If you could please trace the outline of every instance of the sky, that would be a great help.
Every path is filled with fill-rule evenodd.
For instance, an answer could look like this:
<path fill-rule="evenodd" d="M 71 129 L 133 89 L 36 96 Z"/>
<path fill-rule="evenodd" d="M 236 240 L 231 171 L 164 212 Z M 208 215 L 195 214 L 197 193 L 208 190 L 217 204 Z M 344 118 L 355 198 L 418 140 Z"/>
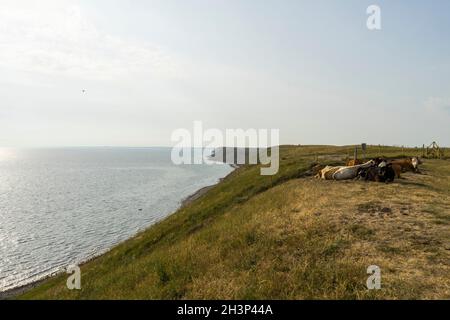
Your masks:
<path fill-rule="evenodd" d="M 95 0 L 0 0 L 0 146 L 13 147 L 102 146 L 171 146 L 171 133 L 180 128 L 192 130 L 194 121 L 202 121 L 204 128 L 233 129 L 279 129 L 281 144 L 332 144 L 343 145 L 360 143 L 417 146 L 435 141 L 450 147 L 450 2 L 446 0 L 424 1 L 408 0 L 284 1 L 230 0 Z M 377 4 L 381 10 L 381 30 L 369 30 L 366 26 L 368 5 Z"/>

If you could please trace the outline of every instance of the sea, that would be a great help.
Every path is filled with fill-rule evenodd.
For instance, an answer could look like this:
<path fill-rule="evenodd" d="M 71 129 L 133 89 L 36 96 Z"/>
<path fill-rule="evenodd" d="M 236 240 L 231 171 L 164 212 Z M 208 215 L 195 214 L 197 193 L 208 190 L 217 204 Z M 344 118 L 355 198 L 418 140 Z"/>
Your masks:
<path fill-rule="evenodd" d="M 171 160 L 171 148 L 143 148 L 87 147 L 78 148 L 15 149 L 0 147 L 0 292 L 26 285 L 63 271 L 70 265 L 79 264 L 101 254 L 166 217 L 177 210 L 185 198 L 202 188 L 216 183 L 233 170 L 228 164 L 217 164 L 175 165 Z"/>

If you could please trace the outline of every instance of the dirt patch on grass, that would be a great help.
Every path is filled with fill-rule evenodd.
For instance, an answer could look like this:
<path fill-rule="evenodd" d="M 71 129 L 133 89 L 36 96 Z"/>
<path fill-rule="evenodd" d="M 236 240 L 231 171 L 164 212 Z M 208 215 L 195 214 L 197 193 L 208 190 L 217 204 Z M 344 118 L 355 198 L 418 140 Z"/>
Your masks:
<path fill-rule="evenodd" d="M 389 207 L 379 202 L 375 201 L 373 202 L 368 202 L 362 203 L 357 205 L 356 209 L 358 213 L 363 214 L 369 214 L 373 216 L 376 215 L 380 216 L 392 214 L 392 209 Z"/>

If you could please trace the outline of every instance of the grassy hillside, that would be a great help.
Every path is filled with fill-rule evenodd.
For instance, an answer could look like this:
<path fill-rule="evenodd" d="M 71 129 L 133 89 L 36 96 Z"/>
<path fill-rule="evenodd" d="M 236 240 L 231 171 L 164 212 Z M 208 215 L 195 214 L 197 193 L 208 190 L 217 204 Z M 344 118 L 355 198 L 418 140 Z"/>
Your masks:
<path fill-rule="evenodd" d="M 258 166 L 241 167 L 204 195 L 158 224 L 82 267 L 82 291 L 68 291 L 65 285 L 67 275 L 61 275 L 48 281 L 20 297 L 24 299 L 213 299 L 317 299 L 450 298 L 450 160 L 427 160 L 423 166 L 423 174 L 405 174 L 404 178 L 391 184 L 381 184 L 352 181 L 341 182 L 316 180 L 304 175 L 312 162 L 333 163 L 340 161 L 352 153 L 352 147 L 312 146 L 287 146 L 281 148 L 281 165 L 279 173 L 274 177 L 260 176 Z M 374 264 L 380 266 L 382 274 L 382 290 L 368 291 L 365 285 L 367 277 L 366 268 Z M 370 146 L 368 156 L 397 156 L 401 154 L 418 155 L 421 150 Z"/>

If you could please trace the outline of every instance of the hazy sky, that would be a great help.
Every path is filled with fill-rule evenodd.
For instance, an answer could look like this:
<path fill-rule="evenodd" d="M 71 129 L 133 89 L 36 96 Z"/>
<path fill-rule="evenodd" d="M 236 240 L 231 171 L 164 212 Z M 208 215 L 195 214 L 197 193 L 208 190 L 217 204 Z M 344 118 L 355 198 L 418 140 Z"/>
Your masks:
<path fill-rule="evenodd" d="M 419 145 L 436 140 L 443 145 L 450 145 L 450 1 L 399 1 L 332 0 L 328 1 L 186 0 L 137 1 L 113 0 L 0 0 L 0 146 L 77 146 L 104 145 L 137 146 L 171 145 L 170 134 L 177 128 L 192 128 L 193 120 L 202 120 L 206 128 L 280 128 L 281 143 L 312 144 L 348 144 L 364 142 L 376 144 Z M 371 3 L 381 6 L 382 31 L 368 31 L 366 9 Z"/>

